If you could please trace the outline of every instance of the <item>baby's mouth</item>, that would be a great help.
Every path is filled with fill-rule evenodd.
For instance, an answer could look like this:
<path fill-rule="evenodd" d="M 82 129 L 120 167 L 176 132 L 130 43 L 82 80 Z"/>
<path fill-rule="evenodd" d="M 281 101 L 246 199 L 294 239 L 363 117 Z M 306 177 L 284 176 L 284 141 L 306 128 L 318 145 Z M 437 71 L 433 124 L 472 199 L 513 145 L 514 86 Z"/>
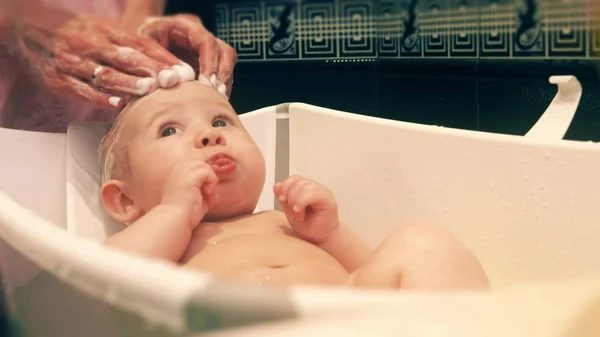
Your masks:
<path fill-rule="evenodd" d="M 236 163 L 229 155 L 222 153 L 217 153 L 208 159 L 207 162 L 213 169 L 216 174 L 221 177 L 226 176 L 234 172 L 236 168 Z"/>

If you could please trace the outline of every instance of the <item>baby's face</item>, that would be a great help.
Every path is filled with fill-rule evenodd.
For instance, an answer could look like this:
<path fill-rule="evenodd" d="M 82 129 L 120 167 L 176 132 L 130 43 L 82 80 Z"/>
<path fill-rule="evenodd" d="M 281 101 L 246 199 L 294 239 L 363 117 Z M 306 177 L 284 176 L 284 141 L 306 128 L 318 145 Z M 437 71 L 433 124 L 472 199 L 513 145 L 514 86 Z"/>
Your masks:
<path fill-rule="evenodd" d="M 262 154 L 250 136 L 243 127 L 235 112 L 227 100 L 215 90 L 196 82 L 186 82 L 173 89 L 158 91 L 138 101 L 129 112 L 131 114 L 123 126 L 122 140 L 127 149 L 127 173 L 123 179 L 125 192 L 144 214 L 159 204 L 165 182 L 175 165 L 192 160 L 208 161 L 211 157 L 220 154 L 230 157 L 236 164 L 233 171 L 217 173 L 219 180 L 216 190 L 220 197 L 219 202 L 207 215 L 207 219 L 216 220 L 248 213 L 252 213 L 262 190 L 265 177 L 265 164 Z"/>

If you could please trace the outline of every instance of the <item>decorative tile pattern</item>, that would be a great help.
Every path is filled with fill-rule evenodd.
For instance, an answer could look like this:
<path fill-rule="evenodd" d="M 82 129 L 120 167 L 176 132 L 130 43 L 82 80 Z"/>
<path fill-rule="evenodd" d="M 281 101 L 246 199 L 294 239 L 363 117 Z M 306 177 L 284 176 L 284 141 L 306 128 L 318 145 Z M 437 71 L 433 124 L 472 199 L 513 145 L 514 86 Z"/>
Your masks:
<path fill-rule="evenodd" d="M 336 16 L 335 4 L 331 1 L 309 2 L 306 1 L 300 5 L 302 9 L 301 14 L 304 23 L 301 27 L 302 57 L 307 59 L 324 58 L 334 58 L 338 57 L 338 46 Z"/>
<path fill-rule="evenodd" d="M 596 0 L 371 0 L 295 0 L 231 1 L 221 0 L 216 7 L 217 35 L 235 47 L 241 60 L 323 59 L 422 58 L 447 58 L 576 59 L 600 58 L 600 14 L 600 2 Z"/>

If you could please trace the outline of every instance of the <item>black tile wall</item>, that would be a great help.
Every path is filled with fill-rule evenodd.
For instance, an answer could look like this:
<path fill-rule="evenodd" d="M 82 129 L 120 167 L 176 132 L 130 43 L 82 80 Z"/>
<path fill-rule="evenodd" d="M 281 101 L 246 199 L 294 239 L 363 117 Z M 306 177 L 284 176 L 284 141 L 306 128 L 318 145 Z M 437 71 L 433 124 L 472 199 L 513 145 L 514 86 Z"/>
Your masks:
<path fill-rule="evenodd" d="M 582 85 L 584 89 L 582 97 L 581 103 L 570 127 L 565 137 L 567 139 L 585 141 L 600 141 L 600 83 L 596 81 L 590 81 L 588 82 L 583 82 Z"/>
<path fill-rule="evenodd" d="M 305 64 L 298 66 L 283 62 L 264 64 L 248 63 L 240 63 L 236 68 L 231 103 L 238 113 L 242 113 L 267 106 L 288 102 L 300 102 L 340 110 L 374 116 L 378 115 L 378 95 L 375 62 L 336 64 L 320 61 Z"/>
<path fill-rule="evenodd" d="M 477 130 L 477 86 L 476 79 L 405 75 L 391 75 L 379 74 L 379 117 L 410 122 L 473 130 Z"/>
<path fill-rule="evenodd" d="M 600 13 L 600 2 L 586 0 L 419 0 L 202 0 L 204 7 L 214 9 L 214 20 L 209 21 L 214 33 L 236 48 L 241 59 L 237 66 L 232 104 L 241 112 L 284 102 L 297 101 L 374 116 L 442 126 L 521 135 L 528 131 L 546 109 L 556 93 L 556 87 L 547 81 L 551 75 L 575 75 L 583 83 L 584 93 L 581 104 L 566 139 L 600 141 L 600 81 L 597 63 L 600 59 L 600 35 L 591 28 L 600 25 L 593 13 Z M 186 11 L 193 11 L 193 2 L 189 0 Z M 177 5 L 172 5 L 173 11 L 178 12 Z"/>
<path fill-rule="evenodd" d="M 546 109 L 552 100 L 556 92 L 556 87 L 546 81 L 536 80 L 527 80 L 513 78 L 509 79 L 479 79 L 479 129 L 482 131 L 521 135 L 525 134 L 536 122 Z"/>

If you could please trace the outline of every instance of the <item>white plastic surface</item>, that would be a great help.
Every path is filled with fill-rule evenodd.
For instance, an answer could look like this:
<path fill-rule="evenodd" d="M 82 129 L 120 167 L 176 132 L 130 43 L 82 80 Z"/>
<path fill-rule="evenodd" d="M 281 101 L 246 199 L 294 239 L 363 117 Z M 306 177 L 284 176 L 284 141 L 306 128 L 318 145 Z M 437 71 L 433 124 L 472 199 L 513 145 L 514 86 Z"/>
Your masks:
<path fill-rule="evenodd" d="M 66 217 L 65 200 L 65 149 L 66 143 L 64 134 L 53 134 L 37 132 L 20 131 L 0 128 L 0 191 L 7 193 L 23 206 L 33 210 L 41 216 L 58 225 L 64 226 Z"/>
<path fill-rule="evenodd" d="M 188 298 L 199 291 L 211 281 L 209 276 L 176 267 L 169 263 L 146 259 L 106 248 L 95 241 L 68 235 L 64 230 L 51 225 L 48 221 L 16 203 L 4 194 L 0 192 L 0 236 L 16 251 L 61 281 L 65 282 L 77 290 L 120 308 L 130 310 L 153 324 L 165 326 L 174 331 L 184 331 L 186 327 L 185 311 Z M 46 329 L 57 331 L 65 323 L 64 319 L 54 322 L 48 320 Z M 13 285 L 10 290 L 15 291 L 27 284 Z M 51 303 L 57 310 L 61 310 L 61 303 Z M 65 303 L 73 303 L 73 299 L 64 298 Z M 39 301 L 44 301 L 45 297 L 40 297 Z M 48 302 L 40 305 L 47 306 Z M 33 324 L 37 322 L 23 322 Z"/>
<path fill-rule="evenodd" d="M 290 174 L 300 174 L 316 180 L 332 189 L 337 199 L 341 216 L 353 229 L 374 246 L 395 229 L 412 224 L 429 224 L 445 226 L 476 253 L 495 286 L 566 276 L 570 277 L 600 273 L 600 213 L 596 210 L 600 201 L 600 179 L 597 173 L 600 166 L 600 145 L 593 143 L 565 141 L 541 141 L 522 137 L 443 128 L 367 117 L 301 104 L 291 104 L 290 109 Z"/>
<path fill-rule="evenodd" d="M 67 134 L 67 216 L 68 231 L 77 236 L 101 240 L 123 229 L 124 225 L 116 222 L 105 212 L 99 199 L 100 179 L 100 172 L 97 160 L 97 149 L 100 141 L 109 126 L 108 123 L 83 122 L 70 124 Z M 265 159 L 266 171 L 265 187 L 257 205 L 256 211 L 273 209 L 274 201 L 272 188 L 275 177 L 275 150 L 276 124 L 275 113 L 277 109 L 273 106 L 261 109 L 240 115 L 241 121 L 260 149 Z"/>
<path fill-rule="evenodd" d="M 558 85 L 558 92 L 548 108 L 531 130 L 526 135 L 526 137 L 541 140 L 555 140 L 562 139 L 566 133 L 577 110 L 582 94 L 582 87 L 579 81 L 573 76 L 554 76 L 550 78 L 550 83 Z"/>
<path fill-rule="evenodd" d="M 353 310 L 340 309 L 334 313 L 295 320 L 202 334 L 203 337 L 223 337 L 228 336 L 261 337 L 280 336 L 293 337 L 316 336 L 331 336 L 362 337 L 366 336 L 389 337 L 405 336 L 416 337 L 549 337 L 594 337 L 600 335 L 600 278 L 562 281 L 558 283 L 553 283 L 521 286 L 494 293 L 444 293 L 406 292 L 402 294 L 387 294 L 389 301 L 380 301 L 377 306 L 355 304 L 361 300 L 359 294 L 354 295 L 355 300 L 332 298 L 327 300 L 348 303 Z M 381 294 L 373 294 L 375 298 Z"/>

